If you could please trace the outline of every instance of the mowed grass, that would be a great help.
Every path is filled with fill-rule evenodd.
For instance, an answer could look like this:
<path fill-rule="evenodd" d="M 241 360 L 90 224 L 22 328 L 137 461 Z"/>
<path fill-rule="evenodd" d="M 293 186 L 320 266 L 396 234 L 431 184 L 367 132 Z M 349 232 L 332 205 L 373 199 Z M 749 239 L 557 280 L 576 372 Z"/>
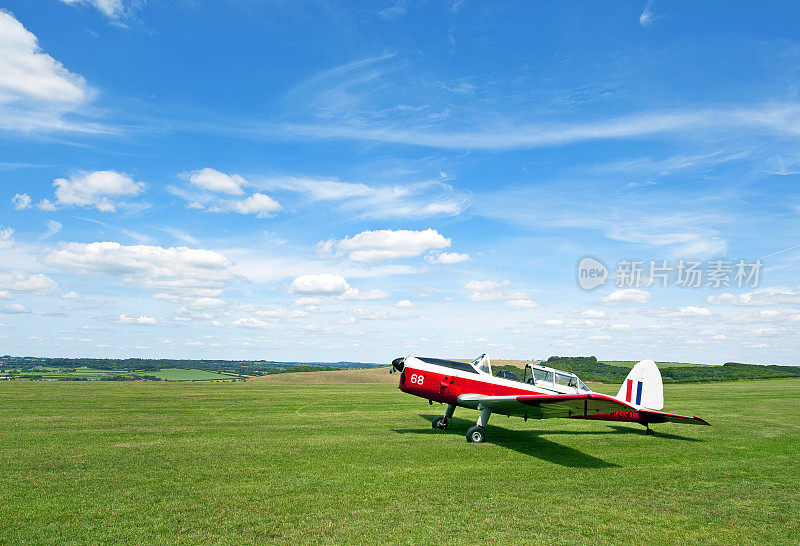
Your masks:
<path fill-rule="evenodd" d="M 284 383 L 0 382 L 0 462 L 0 541 L 7 543 L 211 543 L 353 543 L 394 542 L 405 543 L 586 542 L 653 543 L 695 541 L 723 543 L 800 543 L 799 517 L 800 380 L 666 385 L 667 410 L 700 415 L 715 426 L 655 425 L 656 435 L 646 436 L 639 425 L 566 420 L 528 421 L 492 415 L 486 444 L 468 444 L 463 436 L 478 412 L 458 408 L 452 430 L 433 431 L 429 420 L 444 408 L 399 392 L 395 384 L 357 383 L 350 373 L 346 382 L 305 384 L 286 374 Z"/>
<path fill-rule="evenodd" d="M 233 376 L 203 370 L 195 369 L 166 368 L 158 371 L 148 372 L 142 372 L 147 375 L 151 375 L 167 381 L 198 381 L 221 380 L 231 380 Z"/>

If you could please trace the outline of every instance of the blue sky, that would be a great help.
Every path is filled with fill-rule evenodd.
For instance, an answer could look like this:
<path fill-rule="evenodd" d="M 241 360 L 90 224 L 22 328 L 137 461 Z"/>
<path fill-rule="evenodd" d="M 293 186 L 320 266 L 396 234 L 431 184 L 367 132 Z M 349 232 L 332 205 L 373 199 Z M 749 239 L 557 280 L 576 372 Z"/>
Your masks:
<path fill-rule="evenodd" d="M 0 7 L 0 352 L 18 355 L 380 361 L 411 353 L 448 357 L 480 355 L 515 358 L 594 354 L 600 358 L 796 364 L 800 342 L 800 195 L 800 33 L 795 26 L 800 10 L 793 2 L 770 2 L 758 8 L 724 2 L 583 2 L 579 3 L 377 2 L 373 3 L 233 1 L 5 0 Z M 681 287 L 674 282 L 679 262 L 751 262 L 762 258 L 759 285 Z M 616 285 L 619 261 L 658 262 L 674 268 L 666 285 Z M 604 263 L 611 274 L 605 284 L 586 291 L 577 282 L 577 263 L 587 255 Z"/>

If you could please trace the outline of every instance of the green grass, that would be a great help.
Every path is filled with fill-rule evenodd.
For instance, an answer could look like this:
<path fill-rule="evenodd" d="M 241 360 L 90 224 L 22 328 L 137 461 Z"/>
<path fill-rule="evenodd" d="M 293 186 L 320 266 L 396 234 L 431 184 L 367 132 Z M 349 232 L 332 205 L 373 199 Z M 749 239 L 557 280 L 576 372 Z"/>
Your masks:
<path fill-rule="evenodd" d="M 800 379 L 665 385 L 667 410 L 700 415 L 715 426 L 655 425 L 656 435 L 646 436 L 638 425 L 565 420 L 529 421 L 492 416 L 485 445 L 468 444 L 463 436 L 478 414 L 459 407 L 451 431 L 433 431 L 429 420 L 444 408 L 402 393 L 389 384 L 316 384 L 85 382 L 0 382 L 0 462 L 0 543 L 265 543 L 448 543 L 541 542 L 569 544 L 593 541 L 623 543 L 800 543 L 800 472 L 796 460 L 800 440 Z M 615 386 L 595 386 L 615 393 Z"/>
<path fill-rule="evenodd" d="M 146 372 L 147 375 L 151 375 L 167 381 L 197 381 L 220 380 L 231 380 L 233 376 L 211 372 L 203 370 L 193 369 L 166 368 L 153 372 Z"/>
<path fill-rule="evenodd" d="M 659 368 L 676 367 L 691 367 L 703 365 L 703 364 L 690 363 L 668 362 L 655 362 Z M 614 366 L 625 367 L 630 369 L 639 361 L 601 361 L 602 363 Z"/>

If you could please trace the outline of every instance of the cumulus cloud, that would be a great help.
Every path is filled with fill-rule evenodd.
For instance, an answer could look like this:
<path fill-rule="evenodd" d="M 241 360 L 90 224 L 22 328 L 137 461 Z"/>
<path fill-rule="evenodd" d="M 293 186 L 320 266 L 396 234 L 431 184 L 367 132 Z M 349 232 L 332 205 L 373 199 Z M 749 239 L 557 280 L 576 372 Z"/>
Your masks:
<path fill-rule="evenodd" d="M 454 252 L 442 252 L 444 253 L 432 254 L 426 257 L 426 260 L 432 263 L 437 263 L 449 265 L 450 264 L 460 263 L 468 261 L 470 258 L 469 254 L 463 253 L 465 254 Z"/>
<path fill-rule="evenodd" d="M 602 299 L 602 303 L 609 304 L 643 303 L 646 303 L 650 297 L 650 293 L 646 291 L 638 289 L 628 288 L 630 289 L 620 289 L 615 291 Z"/>
<path fill-rule="evenodd" d="M 226 174 L 211 168 L 204 168 L 199 170 L 188 173 L 184 173 L 184 177 L 188 178 L 190 183 L 204 190 L 231 195 L 243 195 L 244 191 L 243 187 L 249 184 L 244 178 L 237 174 Z"/>
<path fill-rule="evenodd" d="M 597 319 L 604 318 L 606 314 L 605 311 L 589 309 L 581 313 L 581 317 L 589 319 Z"/>
<path fill-rule="evenodd" d="M 8 314 L 28 314 L 32 311 L 26 307 L 20 304 L 10 304 L 2 308 L 2 312 Z"/>
<path fill-rule="evenodd" d="M 177 291 L 196 294 L 207 289 L 218 289 L 234 276 L 229 271 L 230 262 L 223 255 L 210 250 L 181 247 L 165 247 L 144 245 L 124 245 L 114 242 L 77 243 L 61 243 L 58 249 L 46 249 L 42 255 L 42 260 L 49 265 L 79 273 L 95 274 L 121 278 L 124 282 L 137 283 L 148 289 Z"/>
<path fill-rule="evenodd" d="M 297 294 L 327 296 L 344 294 L 350 287 L 347 281 L 341 276 L 330 274 L 312 274 L 300 276 L 294 279 L 289 288 L 289 292 Z"/>
<path fill-rule="evenodd" d="M 122 313 L 119 317 L 118 322 L 125 324 L 146 325 L 154 325 L 157 323 L 156 318 L 142 315 L 138 316 L 129 316 Z"/>
<path fill-rule="evenodd" d="M 31 33 L 10 13 L 0 10 L 0 92 L 0 103 L 16 101 L 24 99 L 54 103 L 76 104 L 84 101 L 87 97 L 89 90 L 83 79 L 78 75 L 71 73 L 59 62 L 40 49 L 36 36 Z"/>
<path fill-rule="evenodd" d="M 378 289 L 364 290 L 360 290 L 356 288 L 350 288 L 338 298 L 344 300 L 374 300 L 383 299 L 389 297 L 391 293 Z"/>
<path fill-rule="evenodd" d="M 395 307 L 400 308 L 413 308 L 414 304 L 409 300 L 405 299 L 406 300 L 401 300 L 394 304 Z"/>
<path fill-rule="evenodd" d="M 228 204 L 230 210 L 242 214 L 254 214 L 261 218 L 268 217 L 282 208 L 280 204 L 267 195 L 260 193 L 256 193 L 240 201 L 233 201 Z"/>
<path fill-rule="evenodd" d="M 141 194 L 144 190 L 144 183 L 135 181 L 128 175 L 112 171 L 96 171 L 75 175 L 68 179 L 62 178 L 55 179 L 54 183 L 55 191 L 55 203 L 45 200 L 40 204 L 40 208 L 48 209 L 58 206 L 69 206 L 94 207 L 103 212 L 116 212 L 115 203 L 110 199 L 126 196 L 135 196 Z"/>
<path fill-rule="evenodd" d="M 317 297 L 302 297 L 295 300 L 294 304 L 297 306 L 315 306 L 321 304 L 321 298 Z"/>
<path fill-rule="evenodd" d="M 522 309 L 530 309 L 534 308 L 538 306 L 538 304 L 529 299 L 513 299 L 505 302 L 506 307 L 519 310 Z"/>
<path fill-rule="evenodd" d="M 509 281 L 499 281 L 487 280 L 481 281 L 473 280 L 466 283 L 464 287 L 469 293 L 469 299 L 474 301 L 511 300 L 525 300 L 529 297 L 527 293 L 520 291 L 509 291 L 504 289 L 510 285 Z"/>
<path fill-rule="evenodd" d="M 800 290 L 793 290 L 788 288 L 774 287 L 736 295 L 729 293 L 709 296 L 707 300 L 709 304 L 724 304 L 748 306 L 764 306 L 781 304 L 786 303 L 800 303 Z"/>
<path fill-rule="evenodd" d="M 318 243 L 318 249 L 322 255 L 329 252 L 335 247 L 339 252 L 347 254 L 350 259 L 357 262 L 373 262 L 418 256 L 429 250 L 446 248 L 451 245 L 451 240 L 444 237 L 435 230 L 429 228 L 421 231 L 405 230 L 388 230 L 365 231 L 350 237 L 346 237 L 338 242 L 334 240 Z"/>
<path fill-rule="evenodd" d="M 167 189 L 171 192 L 188 201 L 188 208 L 214 213 L 224 213 L 233 212 L 241 214 L 253 214 L 260 218 L 266 218 L 281 210 L 282 206 L 273 198 L 263 193 L 255 193 L 243 199 L 231 199 L 222 196 L 241 196 L 245 194 L 244 187 L 250 185 L 248 181 L 237 174 L 228 174 L 209 168 L 204 168 L 199 170 L 180 174 L 179 177 L 186 179 L 193 188 L 177 187 L 172 186 Z M 194 188 L 201 190 L 197 192 Z"/>
<path fill-rule="evenodd" d="M 23 193 L 21 194 L 15 194 L 12 199 L 12 205 L 15 210 L 25 210 L 31 207 L 31 203 L 32 199 L 28 194 Z"/>
<path fill-rule="evenodd" d="M 0 227 L 0 249 L 5 249 L 13 247 L 15 242 L 13 236 L 15 230 L 10 227 Z"/>
<path fill-rule="evenodd" d="M 32 274 L 24 271 L 12 270 L 4 270 L 0 272 L 0 289 L 16 292 L 33 292 L 42 294 L 55 291 L 58 287 L 55 281 L 48 277 L 42 274 Z"/>

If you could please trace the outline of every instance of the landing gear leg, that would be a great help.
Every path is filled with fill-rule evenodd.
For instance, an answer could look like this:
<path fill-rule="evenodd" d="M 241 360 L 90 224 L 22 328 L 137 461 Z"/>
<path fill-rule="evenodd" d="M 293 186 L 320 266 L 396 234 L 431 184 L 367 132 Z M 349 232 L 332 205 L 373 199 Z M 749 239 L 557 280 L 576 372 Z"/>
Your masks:
<path fill-rule="evenodd" d="M 445 429 L 449 428 L 450 420 L 452 417 L 456 406 L 453 404 L 448 404 L 444 416 L 440 416 L 435 418 L 432 423 L 432 427 L 435 429 Z"/>
<path fill-rule="evenodd" d="M 486 434 L 485 431 L 485 427 L 491 414 L 491 410 L 481 405 L 477 408 L 481 411 L 481 413 L 477 421 L 476 426 L 471 427 L 466 434 L 466 438 L 468 442 L 481 443 L 485 441 Z"/>
<path fill-rule="evenodd" d="M 646 430 L 645 434 L 647 435 L 651 435 L 655 433 L 654 432 L 649 426 L 649 424 L 646 424 Z"/>

